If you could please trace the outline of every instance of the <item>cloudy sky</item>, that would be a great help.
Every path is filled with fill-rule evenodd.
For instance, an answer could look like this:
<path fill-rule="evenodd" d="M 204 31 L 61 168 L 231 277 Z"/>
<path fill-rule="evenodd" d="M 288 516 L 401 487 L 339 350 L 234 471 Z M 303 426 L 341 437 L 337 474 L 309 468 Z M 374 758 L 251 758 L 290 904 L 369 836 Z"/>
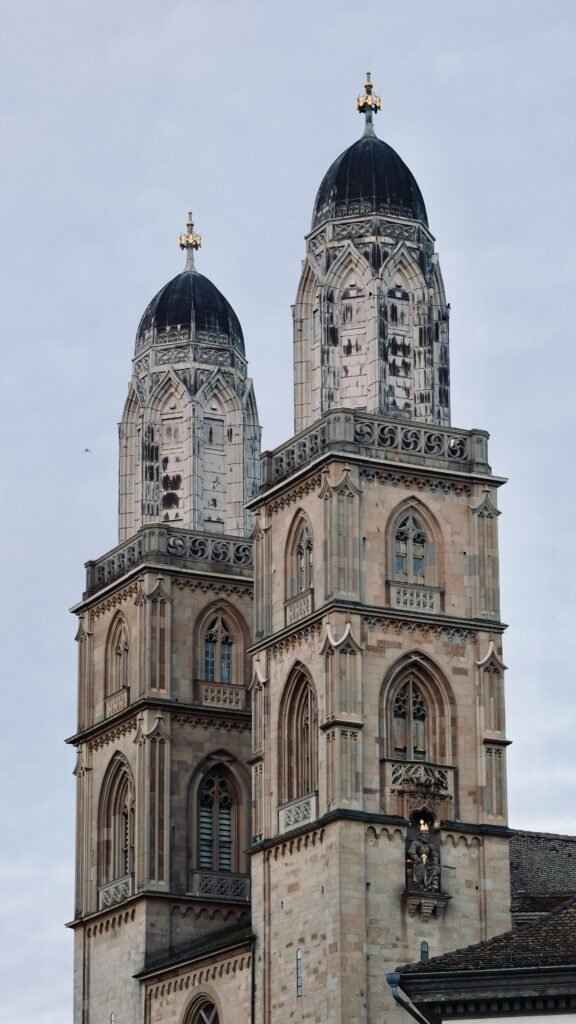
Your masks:
<path fill-rule="evenodd" d="M 288 4 L 249 0 L 2 0 L 0 164 L 3 185 L 0 221 L 3 395 L 2 607 L 4 680 L 0 873 L 0 1024 L 64 1024 L 71 1019 L 71 934 L 62 928 L 73 908 L 73 752 L 61 742 L 75 728 L 75 625 L 67 610 L 82 594 L 84 561 L 106 552 L 116 542 L 116 429 L 125 396 L 136 324 L 150 297 L 183 266 L 176 239 L 190 207 L 205 241 L 197 263 L 231 301 L 243 325 L 267 448 L 291 434 L 291 313 L 315 192 L 328 165 L 362 130 L 353 105 L 369 68 L 384 105 L 376 131 L 399 151 L 418 179 L 437 241 L 451 310 L 453 424 L 490 430 L 493 471 L 511 478 L 501 497 L 502 607 L 507 633 L 510 819 L 513 826 L 575 833 L 574 532 L 575 280 L 576 199 L 574 113 L 576 7 L 572 0 L 383 0 L 365 5 L 342 0 L 293 0 Z"/>

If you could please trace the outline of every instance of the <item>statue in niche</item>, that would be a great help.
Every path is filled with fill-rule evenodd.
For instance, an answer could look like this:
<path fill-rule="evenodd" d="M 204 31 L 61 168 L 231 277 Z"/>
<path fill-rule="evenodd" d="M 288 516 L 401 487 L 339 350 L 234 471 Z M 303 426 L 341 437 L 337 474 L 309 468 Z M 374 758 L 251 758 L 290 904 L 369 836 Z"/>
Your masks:
<path fill-rule="evenodd" d="M 412 813 L 406 841 L 406 892 L 420 892 L 439 893 L 441 889 L 440 845 L 438 832 L 433 831 L 434 815 L 426 809 Z"/>

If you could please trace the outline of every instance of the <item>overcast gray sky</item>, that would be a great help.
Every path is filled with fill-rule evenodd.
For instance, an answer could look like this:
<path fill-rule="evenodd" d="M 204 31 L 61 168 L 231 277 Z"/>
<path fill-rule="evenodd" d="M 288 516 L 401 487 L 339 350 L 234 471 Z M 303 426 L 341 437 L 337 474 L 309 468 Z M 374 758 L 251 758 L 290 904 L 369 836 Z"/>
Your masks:
<path fill-rule="evenodd" d="M 376 131 L 399 151 L 420 183 L 437 243 L 452 313 L 451 336 L 453 424 L 490 430 L 493 471 L 511 478 L 501 497 L 502 604 L 507 633 L 510 819 L 513 826 L 575 833 L 574 526 L 574 250 L 576 198 L 574 116 L 576 6 L 572 0 L 384 0 L 366 5 L 342 0 L 293 0 L 288 4 L 233 0 L 2 0 L 0 53 L 1 299 L 3 318 L 3 566 L 2 607 L 4 680 L 0 870 L 0 1024 L 63 1024 L 71 1019 L 71 935 L 62 926 L 73 910 L 73 753 L 61 740 L 75 730 L 75 622 L 66 610 L 82 595 L 84 563 L 116 543 L 117 435 L 138 319 L 151 296 L 184 265 L 176 241 L 190 207 L 205 241 L 197 263 L 231 301 L 243 326 L 267 448 L 286 440 L 292 430 L 291 313 L 316 188 L 330 163 L 362 130 L 353 105 L 369 68 L 384 103 Z"/>

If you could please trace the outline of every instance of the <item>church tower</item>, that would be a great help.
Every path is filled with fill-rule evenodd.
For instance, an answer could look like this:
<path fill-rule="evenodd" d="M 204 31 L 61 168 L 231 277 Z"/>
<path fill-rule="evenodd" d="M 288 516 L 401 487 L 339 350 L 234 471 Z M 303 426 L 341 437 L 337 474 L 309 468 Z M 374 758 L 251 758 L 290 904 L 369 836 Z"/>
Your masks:
<path fill-rule="evenodd" d="M 79 617 L 78 729 L 71 741 L 77 748 L 77 866 L 75 916 L 75 1024 L 134 1024 L 150 1019 L 140 975 L 155 964 L 178 960 L 184 947 L 207 944 L 224 930 L 240 948 L 249 939 L 250 754 L 249 647 L 252 634 L 252 518 L 244 504 L 256 494 L 260 480 L 260 429 L 239 320 L 225 297 L 195 268 L 194 255 L 200 244 L 191 216 L 179 244 L 186 253 L 186 267 L 150 301 L 138 328 L 130 387 L 120 428 L 119 545 L 87 566 L 86 592 L 75 610 Z"/>
<path fill-rule="evenodd" d="M 395 151 L 375 136 L 373 120 L 380 106 L 369 78 L 357 105 L 364 119 L 364 134 L 331 165 L 318 190 L 294 315 L 295 437 L 263 458 L 262 490 L 249 506 L 255 514 L 255 620 L 252 765 L 254 801 L 252 863 L 253 926 L 257 937 L 256 1022 L 270 1024 L 301 1020 L 377 1024 L 393 1012 L 384 975 L 399 964 L 484 939 L 510 926 L 503 678 L 498 570 L 497 489 L 504 481 L 490 472 L 487 433 L 450 426 L 448 307 L 424 201 L 414 177 Z"/>

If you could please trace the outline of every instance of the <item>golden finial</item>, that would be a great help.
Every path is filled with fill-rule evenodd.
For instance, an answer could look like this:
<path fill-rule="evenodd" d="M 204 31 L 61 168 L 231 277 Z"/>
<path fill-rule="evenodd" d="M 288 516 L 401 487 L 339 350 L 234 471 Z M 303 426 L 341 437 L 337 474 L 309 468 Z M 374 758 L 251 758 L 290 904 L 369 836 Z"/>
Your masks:
<path fill-rule="evenodd" d="M 202 240 L 199 234 L 194 233 L 194 224 L 191 210 L 188 214 L 188 220 L 186 224 L 186 231 L 180 234 L 179 239 L 179 245 L 181 249 L 187 251 L 187 260 L 186 269 L 194 269 L 194 260 L 193 255 L 195 250 L 201 248 Z"/>
<path fill-rule="evenodd" d="M 381 108 L 381 101 L 379 96 L 373 93 L 373 85 L 371 81 L 371 73 L 367 72 L 365 87 L 365 93 L 357 98 L 357 110 L 365 115 L 365 126 L 364 135 L 374 135 L 373 122 L 373 114 L 378 113 Z"/>

